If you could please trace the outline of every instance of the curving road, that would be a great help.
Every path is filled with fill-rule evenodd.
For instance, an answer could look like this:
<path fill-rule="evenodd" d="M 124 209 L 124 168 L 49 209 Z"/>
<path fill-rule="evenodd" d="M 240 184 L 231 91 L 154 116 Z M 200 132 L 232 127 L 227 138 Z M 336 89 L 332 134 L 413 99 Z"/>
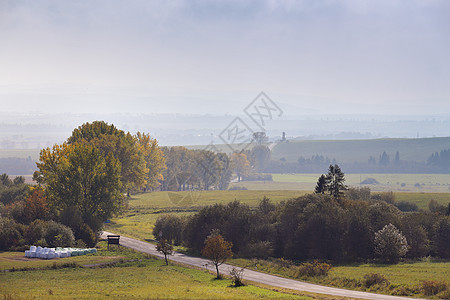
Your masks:
<path fill-rule="evenodd" d="M 412 299 L 401 297 L 377 294 L 358 291 L 348 290 L 318 285 L 280 277 L 245 269 L 243 276 L 246 280 L 260 283 L 272 286 L 300 291 L 336 296 L 351 298 L 380 300 L 381 299 L 391 300 Z M 120 238 L 120 245 L 162 258 L 165 257 L 156 250 L 156 246 L 153 244 L 122 236 Z M 215 267 L 206 259 L 190 256 L 175 252 L 169 259 L 173 261 L 202 268 L 209 267 L 210 270 L 215 272 Z M 222 274 L 228 274 L 233 266 L 224 264 L 219 267 Z M 106 236 L 115 233 L 103 232 L 102 238 L 106 239 Z"/>

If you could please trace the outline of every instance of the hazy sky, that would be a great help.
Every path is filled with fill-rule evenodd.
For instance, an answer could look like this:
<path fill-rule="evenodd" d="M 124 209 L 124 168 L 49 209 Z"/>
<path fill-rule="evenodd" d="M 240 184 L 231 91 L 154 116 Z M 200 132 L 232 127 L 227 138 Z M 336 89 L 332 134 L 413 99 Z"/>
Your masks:
<path fill-rule="evenodd" d="M 160 113 L 164 112 L 228 114 L 238 114 L 261 91 L 265 91 L 288 114 L 320 113 L 435 114 L 450 114 L 450 0 L 323 1 L 318 0 L 300 1 L 178 1 L 82 0 L 76 1 L 44 0 L 0 0 L 0 111 L 87 112 Z"/>

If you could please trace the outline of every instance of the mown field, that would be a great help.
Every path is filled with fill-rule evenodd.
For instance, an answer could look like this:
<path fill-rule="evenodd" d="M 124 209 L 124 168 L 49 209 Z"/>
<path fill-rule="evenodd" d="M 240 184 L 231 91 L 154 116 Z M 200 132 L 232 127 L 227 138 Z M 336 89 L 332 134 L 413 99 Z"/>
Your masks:
<path fill-rule="evenodd" d="M 345 174 L 345 184 L 351 187 L 356 187 L 367 186 L 373 191 L 386 191 L 403 192 L 426 193 L 450 193 L 450 174 Z M 318 178 L 322 174 L 272 174 L 273 181 L 252 181 L 236 183 L 232 183 L 231 186 L 236 187 L 244 187 L 250 190 L 302 190 L 313 191 Z M 377 184 L 361 184 L 364 180 L 372 178 L 379 182 Z"/>
<path fill-rule="evenodd" d="M 163 261 L 124 248 L 118 251 L 106 251 L 104 241 L 98 253 L 99 254 L 48 261 L 36 259 L 22 264 L 28 268 L 42 268 L 28 271 L 0 272 L 0 297 L 4 299 L 95 299 L 109 297 L 113 298 L 142 299 L 150 298 L 171 299 L 256 299 L 264 298 L 273 299 L 314 299 L 300 294 L 282 293 L 267 288 L 263 288 L 252 285 L 236 288 L 230 287 L 231 281 L 227 279 L 221 280 L 215 280 L 214 275 L 207 272 L 178 265 L 165 266 Z M 9 259 L 16 260 L 19 253 L 5 252 L 1 254 L 0 269 L 10 269 Z M 98 267 L 85 267 L 81 265 L 104 262 L 106 257 L 119 263 L 106 268 Z M 60 264 L 64 262 L 67 266 L 61 265 L 53 267 L 54 263 Z"/>

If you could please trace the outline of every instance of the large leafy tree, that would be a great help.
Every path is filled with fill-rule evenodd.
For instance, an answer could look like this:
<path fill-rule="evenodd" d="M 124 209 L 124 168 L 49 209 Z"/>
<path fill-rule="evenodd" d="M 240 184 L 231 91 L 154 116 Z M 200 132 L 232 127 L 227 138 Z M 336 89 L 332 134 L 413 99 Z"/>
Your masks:
<path fill-rule="evenodd" d="M 136 189 L 145 187 L 149 173 L 143 147 L 139 146 L 146 142 L 151 142 L 149 137 L 145 137 L 141 134 L 141 139 L 133 137 L 131 134 L 118 129 L 114 125 L 101 121 L 95 121 L 91 123 L 86 123 L 73 130 L 72 135 L 67 139 L 68 144 L 74 144 L 76 143 L 88 145 L 92 145 L 99 149 L 105 156 L 111 154 L 120 162 L 121 168 L 120 178 L 122 183 L 122 191 L 129 191 L 135 188 Z"/>
<path fill-rule="evenodd" d="M 148 170 L 147 177 L 147 181 L 146 188 L 153 188 L 159 186 L 161 181 L 163 180 L 162 171 L 166 168 L 164 155 L 156 139 L 151 138 L 149 134 L 139 132 L 135 135 L 135 139 L 138 145 L 146 163 L 146 167 Z"/>
<path fill-rule="evenodd" d="M 75 143 L 71 144 L 55 145 L 52 149 L 48 148 L 42 150 L 40 154 L 40 162 L 36 163 L 39 170 L 35 172 L 34 179 L 40 184 L 45 186 L 45 190 L 49 203 L 53 209 L 60 213 L 74 207 L 81 215 L 84 222 L 90 226 L 92 230 L 98 231 L 102 223 L 120 210 L 122 195 L 121 190 L 122 184 L 120 180 L 121 169 L 119 160 L 111 153 L 105 154 L 93 145 Z"/>

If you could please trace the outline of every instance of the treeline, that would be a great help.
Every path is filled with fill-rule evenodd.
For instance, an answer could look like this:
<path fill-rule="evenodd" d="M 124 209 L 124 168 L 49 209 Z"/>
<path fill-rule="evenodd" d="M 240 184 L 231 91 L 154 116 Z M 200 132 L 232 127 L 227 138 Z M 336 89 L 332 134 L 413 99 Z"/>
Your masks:
<path fill-rule="evenodd" d="M 232 166 L 231 161 L 227 154 L 223 153 L 216 153 L 212 151 L 204 150 L 191 150 L 184 147 L 162 147 L 161 149 L 165 158 L 166 168 L 162 171 L 161 190 L 172 191 L 180 191 L 198 189 L 202 189 L 207 190 L 211 188 L 225 190 L 227 189 L 232 177 Z"/>
<path fill-rule="evenodd" d="M 265 197 L 256 209 L 236 201 L 226 205 L 218 204 L 205 207 L 190 217 L 179 217 L 175 215 L 166 215 L 158 218 L 153 232 L 155 236 L 162 236 L 177 245 L 181 243 L 197 253 L 203 248 L 205 239 L 213 229 L 218 229 L 224 238 L 233 243 L 233 253 L 241 257 L 257 258 L 280 257 L 296 260 L 304 260 L 315 259 L 352 262 L 378 258 L 394 261 L 406 253 L 406 257 L 418 258 L 430 255 L 450 259 L 450 220 L 448 208 L 440 206 L 432 211 L 403 212 L 393 205 L 381 200 L 379 194 L 370 196 L 365 200 L 359 199 L 358 191 L 352 190 L 352 200 L 347 196 L 339 200 L 324 194 L 312 194 L 275 204 Z M 387 251 L 398 246 L 400 251 L 392 257 L 379 249 L 379 244 L 374 237 L 392 236 L 392 232 L 399 236 L 400 246 L 394 241 Z M 364 198 L 368 195 L 366 189 L 361 194 Z"/>
<path fill-rule="evenodd" d="M 160 189 L 167 191 L 204 190 L 214 189 L 222 190 L 226 190 L 233 179 L 238 181 L 245 180 L 272 180 L 272 176 L 258 173 L 264 169 L 270 159 L 270 151 L 267 146 L 258 145 L 249 150 L 240 152 L 236 152 L 229 155 L 225 153 L 215 152 L 208 150 L 193 150 L 182 147 L 160 147 L 165 157 L 165 164 L 166 168 L 162 171 L 162 176 Z"/>
<path fill-rule="evenodd" d="M 330 158 L 317 154 L 309 158 L 300 156 L 296 162 L 288 162 L 283 158 L 277 161 L 271 160 L 264 169 L 263 171 L 267 173 L 319 173 L 329 165 L 338 163 L 345 169 L 347 173 L 407 173 L 411 174 L 420 173 L 424 174 L 429 173 L 439 173 L 450 174 L 450 149 L 432 153 L 426 162 L 410 161 L 402 160 L 399 151 L 392 157 L 385 152 L 381 153 L 379 157 L 369 156 L 366 162 L 337 162 L 335 158 Z"/>

